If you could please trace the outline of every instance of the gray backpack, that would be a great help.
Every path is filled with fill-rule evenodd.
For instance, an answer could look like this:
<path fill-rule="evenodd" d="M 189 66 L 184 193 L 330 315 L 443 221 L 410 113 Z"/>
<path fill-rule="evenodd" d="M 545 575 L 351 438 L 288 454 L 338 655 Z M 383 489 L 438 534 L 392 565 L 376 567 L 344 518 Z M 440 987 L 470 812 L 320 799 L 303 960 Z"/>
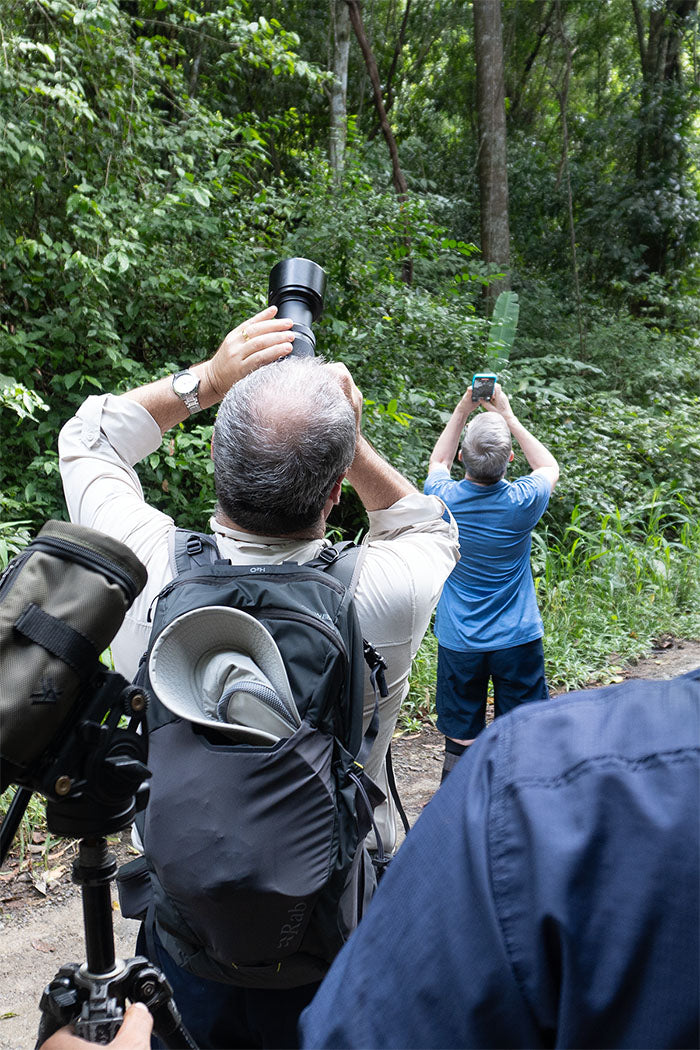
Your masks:
<path fill-rule="evenodd" d="M 177 963 L 198 976 L 250 987 L 288 988 L 320 980 L 358 921 L 377 881 L 363 841 L 373 823 L 372 811 L 384 796 L 362 770 L 376 733 L 377 710 L 368 731 L 363 733 L 364 664 L 367 659 L 374 683 L 383 683 L 383 660 L 363 641 L 352 599 L 358 568 L 358 547 L 326 548 L 314 562 L 239 567 L 220 559 L 213 537 L 177 531 L 175 541 L 176 578 L 157 597 L 150 641 L 136 680 L 156 694 L 149 712 L 149 766 L 152 771 L 150 802 L 137 821 L 145 855 L 119 872 L 123 913 L 144 918 Z M 231 673 L 225 646 L 245 651 L 258 675 L 252 685 L 248 671 Z"/>

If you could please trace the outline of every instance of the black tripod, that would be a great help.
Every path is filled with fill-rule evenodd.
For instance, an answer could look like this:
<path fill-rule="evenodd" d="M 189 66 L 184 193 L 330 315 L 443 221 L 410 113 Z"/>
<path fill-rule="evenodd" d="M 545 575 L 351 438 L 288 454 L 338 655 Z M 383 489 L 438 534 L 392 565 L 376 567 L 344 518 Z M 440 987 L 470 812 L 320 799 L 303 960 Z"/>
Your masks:
<path fill-rule="evenodd" d="M 79 855 L 73 866 L 73 878 L 82 888 L 87 961 L 83 964 L 72 964 L 61 967 L 42 995 L 40 1007 L 42 1013 L 36 1049 L 61 1025 L 73 1023 L 77 1034 L 95 1043 L 106 1044 L 115 1036 L 123 1018 L 125 1000 L 145 1002 L 153 1016 L 155 1032 L 165 1046 L 173 1048 L 195 1048 L 195 1044 L 182 1024 L 168 982 L 159 970 L 142 956 L 126 960 L 115 959 L 113 933 L 110 884 L 116 873 L 116 858 L 108 851 L 106 839 L 100 837 L 93 839 L 83 838 L 79 845 Z"/>
<path fill-rule="evenodd" d="M 108 850 L 105 836 L 127 828 L 148 799 L 147 736 L 145 729 L 146 697 L 142 691 L 128 684 L 120 675 L 104 670 L 98 674 L 92 696 L 58 754 L 32 782 L 32 788 L 19 786 L 0 830 L 0 865 L 3 861 L 34 789 L 47 795 L 47 827 L 56 835 L 80 838 L 78 856 L 73 865 L 73 880 L 81 886 L 87 962 L 62 966 L 41 996 L 41 1015 L 36 1050 L 56 1029 L 72 1023 L 78 1036 L 101 1045 L 109 1043 L 121 1026 L 126 1000 L 144 1002 L 154 1017 L 154 1031 L 166 1048 L 196 1050 L 196 1045 L 182 1024 L 166 977 L 146 959 L 140 956 L 125 961 L 115 958 L 110 885 L 116 874 L 116 857 Z M 119 725 L 124 715 L 130 719 L 126 729 Z"/>

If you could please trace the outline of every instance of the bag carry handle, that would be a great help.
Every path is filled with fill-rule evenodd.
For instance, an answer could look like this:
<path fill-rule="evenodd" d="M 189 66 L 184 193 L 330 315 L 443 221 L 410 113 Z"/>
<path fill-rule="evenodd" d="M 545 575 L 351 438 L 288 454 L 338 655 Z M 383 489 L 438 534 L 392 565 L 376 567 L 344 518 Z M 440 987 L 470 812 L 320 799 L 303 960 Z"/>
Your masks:
<path fill-rule="evenodd" d="M 68 624 L 43 610 L 34 603 L 30 603 L 13 625 L 15 630 L 65 663 L 83 680 L 90 677 L 99 658 L 99 654 L 90 640 Z"/>

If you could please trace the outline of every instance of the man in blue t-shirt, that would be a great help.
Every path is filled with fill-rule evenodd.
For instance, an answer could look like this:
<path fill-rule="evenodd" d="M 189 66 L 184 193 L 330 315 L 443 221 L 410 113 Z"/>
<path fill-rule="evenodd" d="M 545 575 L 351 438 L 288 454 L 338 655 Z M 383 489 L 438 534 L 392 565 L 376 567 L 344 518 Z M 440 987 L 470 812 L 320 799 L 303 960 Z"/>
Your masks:
<path fill-rule="evenodd" d="M 437 727 L 446 736 L 442 780 L 484 727 L 488 681 L 493 680 L 495 715 L 502 714 L 525 702 L 548 699 L 542 644 L 543 624 L 537 605 L 530 564 L 531 533 L 545 510 L 560 473 L 556 458 L 518 421 L 502 388 L 496 383 L 492 400 L 473 402 L 471 386 L 463 395 L 433 450 L 424 492 L 441 497 L 458 523 L 461 559 L 445 584 L 436 612 L 435 631 L 438 640 Z M 503 478 L 513 457 L 512 436 L 517 440 L 533 472 L 510 483 Z M 466 428 L 458 457 L 466 472 L 463 481 L 451 480 L 450 471 L 467 418 L 480 404 L 488 411 L 475 416 Z"/>

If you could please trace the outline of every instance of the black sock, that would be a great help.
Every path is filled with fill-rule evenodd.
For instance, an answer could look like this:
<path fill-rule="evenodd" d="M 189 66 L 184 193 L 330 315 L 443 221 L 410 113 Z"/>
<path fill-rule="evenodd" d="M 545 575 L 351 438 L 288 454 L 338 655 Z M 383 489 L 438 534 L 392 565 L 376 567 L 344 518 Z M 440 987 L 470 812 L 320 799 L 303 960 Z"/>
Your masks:
<path fill-rule="evenodd" d="M 445 738 L 445 754 L 443 767 L 441 777 L 441 784 L 454 767 L 461 756 L 467 749 L 471 745 L 467 744 L 461 744 L 449 738 Z"/>

